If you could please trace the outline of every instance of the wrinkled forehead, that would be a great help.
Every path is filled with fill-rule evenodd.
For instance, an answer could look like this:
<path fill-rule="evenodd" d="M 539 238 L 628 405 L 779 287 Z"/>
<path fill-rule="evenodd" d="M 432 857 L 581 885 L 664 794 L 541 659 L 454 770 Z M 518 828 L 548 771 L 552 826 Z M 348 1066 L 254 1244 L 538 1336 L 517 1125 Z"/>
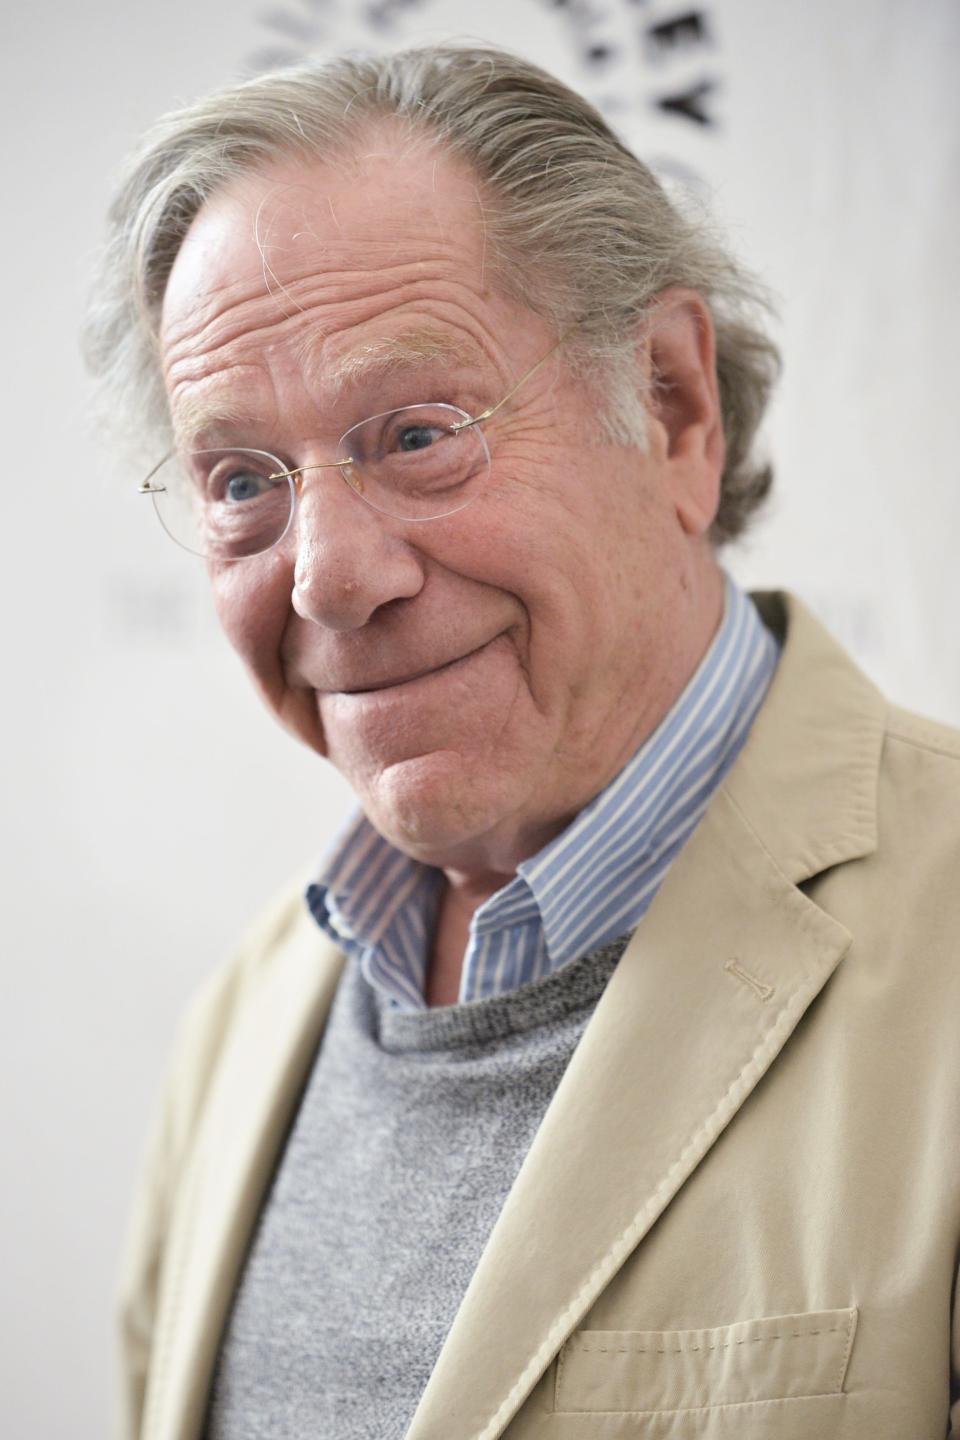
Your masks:
<path fill-rule="evenodd" d="M 281 316 L 291 316 L 320 300 L 332 301 L 432 274 L 483 287 L 485 238 L 479 183 L 467 167 L 433 143 L 374 133 L 352 154 L 329 162 L 281 161 L 243 177 L 213 195 L 198 212 L 176 257 L 164 296 L 160 331 L 165 345 L 175 342 L 185 322 L 195 329 L 199 308 L 207 307 L 212 316 L 242 302 L 269 296 Z"/>

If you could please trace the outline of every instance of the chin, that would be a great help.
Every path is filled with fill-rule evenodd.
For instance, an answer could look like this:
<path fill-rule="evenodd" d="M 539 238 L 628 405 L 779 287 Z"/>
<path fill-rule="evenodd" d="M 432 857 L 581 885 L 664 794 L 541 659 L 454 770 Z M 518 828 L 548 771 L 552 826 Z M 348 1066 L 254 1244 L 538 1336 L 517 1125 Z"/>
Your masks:
<path fill-rule="evenodd" d="M 485 772 L 456 751 L 434 751 L 427 755 L 397 762 L 383 769 L 371 784 L 353 785 L 370 822 L 393 845 L 416 860 L 443 868 L 472 868 L 477 864 L 490 865 L 493 851 L 503 848 L 507 833 L 515 829 L 519 795 L 501 770 Z"/>

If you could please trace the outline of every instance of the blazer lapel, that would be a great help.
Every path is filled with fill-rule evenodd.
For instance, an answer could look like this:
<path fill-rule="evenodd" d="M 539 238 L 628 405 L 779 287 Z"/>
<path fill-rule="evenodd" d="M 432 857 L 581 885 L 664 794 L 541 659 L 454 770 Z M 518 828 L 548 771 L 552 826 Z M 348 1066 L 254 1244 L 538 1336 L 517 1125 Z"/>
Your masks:
<path fill-rule="evenodd" d="M 779 671 L 742 756 L 674 866 L 619 964 L 568 1067 L 493 1231 L 409 1429 L 407 1440 L 493 1440 L 502 1433 L 555 1355 L 772 1065 L 811 1002 L 834 972 L 852 940 L 848 932 L 796 887 L 826 866 L 868 854 L 876 842 L 876 790 L 883 708 L 879 695 L 800 605 L 775 597 L 759 597 L 767 622 L 788 632 Z"/>
<path fill-rule="evenodd" d="M 147 1391 L 143 1440 L 193 1440 L 201 1434 L 210 1381 L 224 1324 L 260 1207 L 317 1049 L 344 959 L 305 914 L 253 982 L 255 993 L 245 1001 L 219 1066 L 171 1232 L 155 1354 Z"/>

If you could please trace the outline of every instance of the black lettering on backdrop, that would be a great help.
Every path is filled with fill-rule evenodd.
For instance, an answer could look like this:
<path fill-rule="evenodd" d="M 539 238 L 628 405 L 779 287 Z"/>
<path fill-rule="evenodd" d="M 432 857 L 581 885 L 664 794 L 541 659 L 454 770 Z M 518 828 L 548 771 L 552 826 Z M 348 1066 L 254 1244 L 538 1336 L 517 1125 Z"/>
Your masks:
<path fill-rule="evenodd" d="M 705 100 L 718 88 L 715 81 L 705 80 L 679 93 L 659 97 L 655 102 L 657 107 L 664 112 L 681 116 L 703 126 L 710 126 L 716 123 L 705 107 Z"/>
<path fill-rule="evenodd" d="M 660 68 L 667 66 L 676 58 L 680 58 L 694 49 L 712 45 L 712 35 L 706 11 L 702 9 L 691 9 L 648 23 L 642 33 L 644 54 Z M 664 114 L 687 120 L 701 127 L 713 127 L 716 122 L 708 107 L 708 99 L 718 87 L 716 81 L 702 75 L 698 81 L 685 84 L 683 88 L 656 96 L 651 102 L 654 109 Z"/>
<path fill-rule="evenodd" d="M 702 10 L 692 10 L 666 20 L 650 24 L 646 31 L 646 50 L 652 59 L 657 60 L 692 46 L 710 44 L 711 37 L 706 15 Z"/>

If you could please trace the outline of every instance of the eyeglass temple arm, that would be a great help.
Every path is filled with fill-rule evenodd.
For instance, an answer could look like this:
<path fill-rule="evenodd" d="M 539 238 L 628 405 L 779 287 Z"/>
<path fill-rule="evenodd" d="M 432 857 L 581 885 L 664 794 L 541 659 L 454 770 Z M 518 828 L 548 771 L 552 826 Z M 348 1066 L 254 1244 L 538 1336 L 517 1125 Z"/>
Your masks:
<path fill-rule="evenodd" d="M 268 479 L 275 480 L 282 478 L 294 478 L 300 475 L 303 471 L 324 468 L 340 468 L 354 463 L 351 457 L 339 461 L 300 467 L 292 470 L 279 472 L 270 475 Z M 154 469 L 138 487 L 138 494 L 151 494 L 166 493 L 167 487 L 163 485 L 156 485 L 152 483 L 152 477 L 171 456 L 167 455 Z"/>
<path fill-rule="evenodd" d="M 171 457 L 174 452 L 170 452 L 155 466 L 141 483 L 138 488 L 138 493 L 143 494 L 149 494 L 166 493 L 166 486 L 153 484 L 153 477 Z"/>
<path fill-rule="evenodd" d="M 489 419 L 499 411 L 535 373 L 541 369 L 554 355 L 568 337 L 569 332 L 565 332 L 553 347 L 524 374 L 515 383 L 501 400 L 475 417 L 453 425 L 449 428 L 456 433 L 476 425 Z"/>
<path fill-rule="evenodd" d="M 297 468 L 272 474 L 268 478 L 273 481 L 282 478 L 295 478 L 308 470 L 331 468 L 342 468 L 355 463 L 352 457 L 348 457 L 342 460 L 302 466 Z"/>

